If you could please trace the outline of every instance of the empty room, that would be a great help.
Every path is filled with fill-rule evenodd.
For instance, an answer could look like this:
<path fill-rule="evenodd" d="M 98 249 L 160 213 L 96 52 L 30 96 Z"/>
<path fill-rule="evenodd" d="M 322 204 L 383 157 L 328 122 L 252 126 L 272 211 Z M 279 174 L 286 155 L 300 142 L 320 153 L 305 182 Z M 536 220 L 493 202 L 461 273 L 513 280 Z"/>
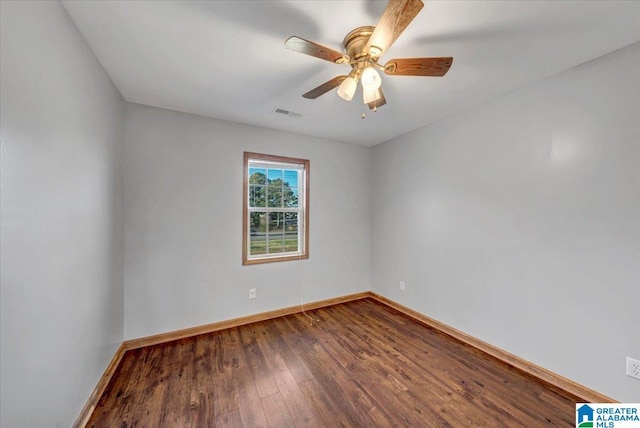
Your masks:
<path fill-rule="evenodd" d="M 501 426 L 640 427 L 640 1 L 240 0 L 236 1 L 104 0 L 0 0 L 0 139 L 1 143 L 0 258 L 0 427 L 496 427 Z"/>

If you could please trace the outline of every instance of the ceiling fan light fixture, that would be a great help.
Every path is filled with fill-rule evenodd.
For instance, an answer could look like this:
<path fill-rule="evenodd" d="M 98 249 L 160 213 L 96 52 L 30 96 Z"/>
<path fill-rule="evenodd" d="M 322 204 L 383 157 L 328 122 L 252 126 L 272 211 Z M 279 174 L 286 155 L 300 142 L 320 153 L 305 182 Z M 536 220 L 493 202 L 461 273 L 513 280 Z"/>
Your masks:
<path fill-rule="evenodd" d="M 368 104 L 377 101 L 381 98 L 381 93 L 379 88 L 376 89 L 372 91 L 363 90 L 363 98 L 364 104 Z"/>
<path fill-rule="evenodd" d="M 365 68 L 362 74 L 361 80 L 364 92 L 375 92 L 381 85 L 381 78 L 378 72 L 371 66 Z"/>
<path fill-rule="evenodd" d="M 351 76 L 347 76 L 338 88 L 337 93 L 340 97 L 346 101 L 350 101 L 353 97 L 355 93 L 357 86 L 357 80 Z"/>

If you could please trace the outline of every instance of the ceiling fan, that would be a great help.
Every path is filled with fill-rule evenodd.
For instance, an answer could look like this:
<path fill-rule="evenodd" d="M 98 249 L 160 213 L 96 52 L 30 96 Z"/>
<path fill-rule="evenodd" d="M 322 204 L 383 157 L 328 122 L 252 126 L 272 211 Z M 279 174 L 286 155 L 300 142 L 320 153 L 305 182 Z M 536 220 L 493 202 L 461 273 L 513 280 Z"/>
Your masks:
<path fill-rule="evenodd" d="M 348 75 L 337 76 L 304 94 L 303 98 L 314 99 L 337 87 L 338 96 L 349 102 L 353 97 L 359 80 L 363 89 L 363 101 L 373 110 L 387 103 L 381 88 L 381 79 L 377 70 L 381 70 L 388 75 L 427 76 L 444 76 L 452 65 L 453 57 L 417 58 L 409 58 L 391 59 L 383 65 L 378 63 L 379 59 L 403 32 L 424 6 L 422 0 L 390 0 L 376 26 L 361 26 L 349 32 L 343 41 L 345 54 L 297 36 L 289 37 L 284 44 L 286 48 L 338 64 L 348 64 L 353 68 Z"/>

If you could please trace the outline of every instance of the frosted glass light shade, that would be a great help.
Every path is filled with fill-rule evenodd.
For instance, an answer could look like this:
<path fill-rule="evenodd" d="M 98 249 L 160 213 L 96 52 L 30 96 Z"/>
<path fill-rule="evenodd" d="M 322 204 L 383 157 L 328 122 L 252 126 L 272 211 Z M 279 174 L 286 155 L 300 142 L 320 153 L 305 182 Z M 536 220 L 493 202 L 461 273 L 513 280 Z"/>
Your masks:
<path fill-rule="evenodd" d="M 349 102 L 353 97 L 357 87 L 357 81 L 353 77 L 347 76 L 338 88 L 337 93 L 341 98 Z"/>
<path fill-rule="evenodd" d="M 381 96 L 379 88 L 372 91 L 363 90 L 363 98 L 364 104 L 368 104 L 377 100 L 382 97 Z"/>
<path fill-rule="evenodd" d="M 379 73 L 372 67 L 366 67 L 362 73 L 361 79 L 363 88 L 365 92 L 372 92 L 378 89 L 381 85 L 381 79 Z"/>

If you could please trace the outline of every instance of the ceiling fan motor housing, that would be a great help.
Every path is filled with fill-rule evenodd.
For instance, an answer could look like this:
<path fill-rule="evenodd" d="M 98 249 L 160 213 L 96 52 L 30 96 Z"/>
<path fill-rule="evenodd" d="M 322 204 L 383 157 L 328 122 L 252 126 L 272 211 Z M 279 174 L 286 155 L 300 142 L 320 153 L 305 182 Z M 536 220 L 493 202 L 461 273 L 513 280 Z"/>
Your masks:
<path fill-rule="evenodd" d="M 343 42 L 346 53 L 351 60 L 357 60 L 369 56 L 369 52 L 365 52 L 365 48 L 368 41 L 375 28 L 374 26 L 363 26 L 355 29 L 348 33 Z"/>

